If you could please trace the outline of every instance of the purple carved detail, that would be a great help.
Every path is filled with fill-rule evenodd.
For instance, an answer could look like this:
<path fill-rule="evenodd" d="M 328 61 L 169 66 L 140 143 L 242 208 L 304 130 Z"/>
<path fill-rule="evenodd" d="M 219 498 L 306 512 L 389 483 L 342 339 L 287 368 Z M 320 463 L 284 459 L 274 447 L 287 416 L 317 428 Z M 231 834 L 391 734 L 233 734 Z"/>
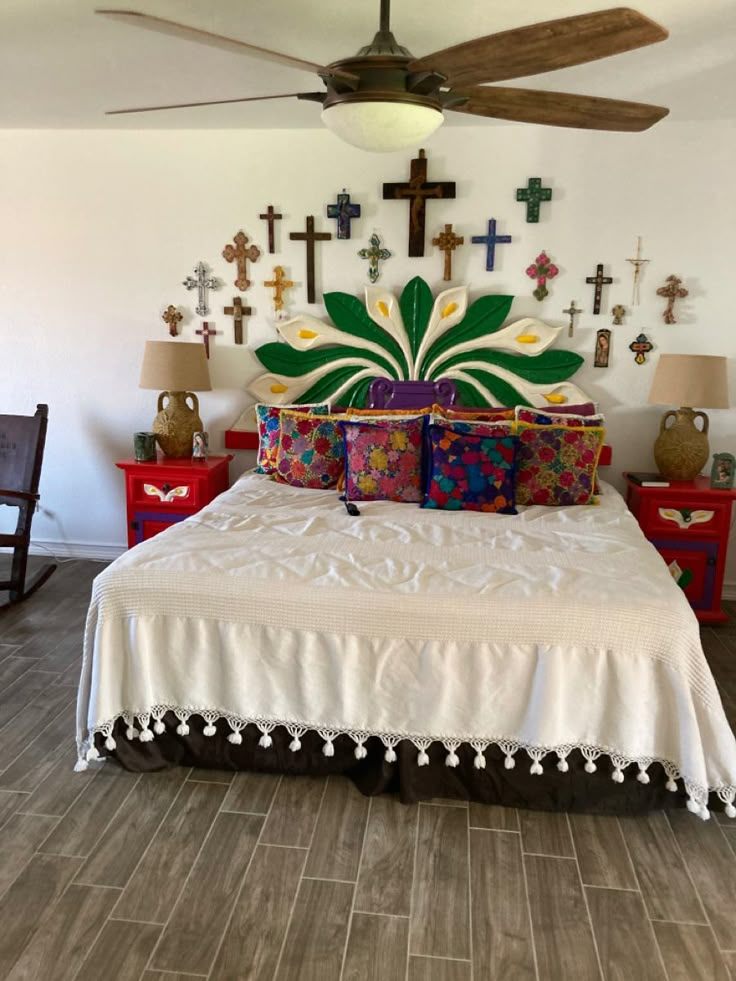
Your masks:
<path fill-rule="evenodd" d="M 435 403 L 445 406 L 455 405 L 457 398 L 457 391 L 453 381 L 446 378 L 436 382 L 420 380 L 402 381 L 379 377 L 371 383 L 368 394 L 368 407 L 378 409 L 390 408 L 411 410 L 424 407 Z"/>

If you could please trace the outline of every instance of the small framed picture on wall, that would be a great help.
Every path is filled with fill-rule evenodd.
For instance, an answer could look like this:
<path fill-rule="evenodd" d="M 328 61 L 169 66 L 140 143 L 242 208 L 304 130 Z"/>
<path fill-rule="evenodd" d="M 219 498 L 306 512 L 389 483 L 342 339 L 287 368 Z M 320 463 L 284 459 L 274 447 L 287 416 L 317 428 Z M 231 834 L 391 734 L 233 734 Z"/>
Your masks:
<path fill-rule="evenodd" d="M 711 488 L 718 489 L 732 489 L 734 485 L 734 480 L 736 473 L 736 459 L 732 454 L 726 453 L 716 453 L 713 458 L 710 481 Z"/>

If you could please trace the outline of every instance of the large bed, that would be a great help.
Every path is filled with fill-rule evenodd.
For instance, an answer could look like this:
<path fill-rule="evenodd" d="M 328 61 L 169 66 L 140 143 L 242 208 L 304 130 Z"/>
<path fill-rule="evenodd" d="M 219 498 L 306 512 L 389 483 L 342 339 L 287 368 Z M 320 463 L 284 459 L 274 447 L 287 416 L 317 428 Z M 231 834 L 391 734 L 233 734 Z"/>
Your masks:
<path fill-rule="evenodd" d="M 95 580 L 88 618 L 78 705 L 79 768 L 108 754 L 133 771 L 180 765 L 304 773 L 346 772 L 365 793 L 398 792 L 405 801 L 441 796 L 553 809 L 635 812 L 654 807 L 685 805 L 704 818 L 714 806 L 735 815 L 736 745 L 701 647 L 697 620 L 678 586 L 614 488 L 602 480 L 599 506 L 524 507 L 516 515 L 437 511 L 386 501 L 362 502 L 359 517 L 348 514 L 335 491 L 295 488 L 249 472 L 201 512 L 121 556 Z"/>

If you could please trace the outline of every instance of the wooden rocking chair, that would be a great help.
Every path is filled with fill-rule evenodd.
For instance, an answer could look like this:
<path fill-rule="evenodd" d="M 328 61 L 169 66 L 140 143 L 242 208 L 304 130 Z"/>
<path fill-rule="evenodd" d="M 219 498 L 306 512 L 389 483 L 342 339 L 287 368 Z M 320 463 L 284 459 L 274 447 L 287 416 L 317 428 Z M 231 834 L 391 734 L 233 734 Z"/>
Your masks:
<path fill-rule="evenodd" d="M 34 416 L 0 415 L 0 504 L 19 508 L 19 513 L 15 533 L 0 533 L 0 546 L 13 548 L 10 579 L 0 581 L 0 593 L 9 589 L 9 603 L 0 604 L 0 609 L 24 600 L 34 592 L 50 577 L 57 567 L 55 563 L 45 565 L 26 583 L 26 577 L 32 520 L 39 498 L 38 492 L 48 420 L 48 405 L 39 404 Z"/>

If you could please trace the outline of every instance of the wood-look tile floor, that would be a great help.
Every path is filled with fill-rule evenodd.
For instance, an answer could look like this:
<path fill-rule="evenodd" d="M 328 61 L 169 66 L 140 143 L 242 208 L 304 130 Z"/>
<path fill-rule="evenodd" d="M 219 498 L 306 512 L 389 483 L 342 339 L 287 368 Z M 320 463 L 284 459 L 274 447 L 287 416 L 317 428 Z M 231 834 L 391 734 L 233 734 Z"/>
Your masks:
<path fill-rule="evenodd" d="M 391 797 L 363 798 L 348 780 L 177 770 L 158 774 L 132 775 L 110 763 L 82 774 L 74 774 L 73 718 L 83 625 L 91 581 L 101 564 L 65 562 L 41 591 L 20 607 L 0 613 L 0 980 L 5 981 L 420 981 L 665 981 L 736 981 L 736 831 L 723 816 L 703 824 L 686 811 L 635 818 L 550 814 L 443 801 L 405 807 Z M 736 625 L 701 631 L 730 718 L 736 721 Z"/>

